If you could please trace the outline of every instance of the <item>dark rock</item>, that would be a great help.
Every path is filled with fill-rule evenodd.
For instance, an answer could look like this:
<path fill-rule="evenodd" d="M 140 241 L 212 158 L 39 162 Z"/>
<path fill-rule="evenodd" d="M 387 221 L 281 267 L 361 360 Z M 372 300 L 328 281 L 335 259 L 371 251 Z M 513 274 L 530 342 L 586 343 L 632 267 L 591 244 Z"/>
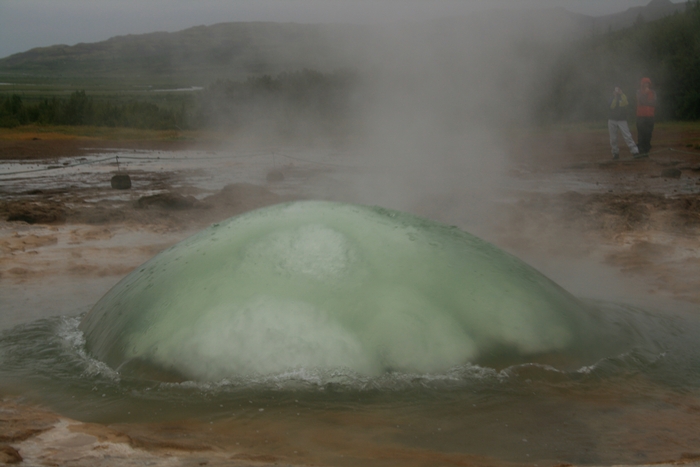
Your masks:
<path fill-rule="evenodd" d="M 667 169 L 664 169 L 661 173 L 661 177 L 668 178 L 672 178 L 677 179 L 681 177 L 682 171 L 676 168 L 671 168 Z"/>
<path fill-rule="evenodd" d="M 277 169 L 273 169 L 268 172 L 266 176 L 266 180 L 269 182 L 273 182 L 282 181 L 284 180 L 284 175 L 282 171 Z"/>
<path fill-rule="evenodd" d="M 7 445 L 0 445 L 0 463 L 7 464 L 14 464 L 19 463 L 23 461 L 23 459 L 17 450 L 11 446 Z"/>
<path fill-rule="evenodd" d="M 161 193 L 154 195 L 141 197 L 137 200 L 136 205 L 137 208 L 157 208 L 173 210 L 178 210 L 189 209 L 199 207 L 201 203 L 197 199 L 192 196 L 184 196 L 177 193 Z"/>
<path fill-rule="evenodd" d="M 111 187 L 114 189 L 130 189 L 132 185 L 131 180 L 128 174 L 115 174 L 111 179 Z"/>
<path fill-rule="evenodd" d="M 63 205 L 55 202 L 47 201 L 39 201 L 35 202 L 23 201 L 10 203 L 6 204 L 7 214 L 7 221 L 23 221 L 32 224 L 47 224 L 64 222 L 66 218 L 66 210 Z"/>

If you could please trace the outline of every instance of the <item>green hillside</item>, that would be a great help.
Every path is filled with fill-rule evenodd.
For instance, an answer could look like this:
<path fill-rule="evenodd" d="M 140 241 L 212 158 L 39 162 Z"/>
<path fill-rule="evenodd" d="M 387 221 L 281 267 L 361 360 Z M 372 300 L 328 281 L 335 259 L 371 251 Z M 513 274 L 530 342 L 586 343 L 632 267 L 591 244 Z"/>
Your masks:
<path fill-rule="evenodd" d="M 547 77 L 538 110 L 540 117 L 546 120 L 592 120 L 606 118 L 604 103 L 609 99 L 614 86 L 619 85 L 633 99 L 640 80 L 643 76 L 650 77 L 659 98 L 657 115 L 662 119 L 681 120 L 700 120 L 700 0 L 690 2 L 686 11 L 651 22 L 642 21 L 629 28 L 593 37 L 575 44 L 560 56 Z"/>
<path fill-rule="evenodd" d="M 86 81 L 98 79 L 106 82 L 126 80 L 130 83 L 177 83 L 181 85 L 203 85 L 221 77 L 232 78 L 243 78 L 249 75 L 272 74 L 305 68 L 330 70 L 347 65 L 348 57 L 344 43 L 358 46 L 369 40 L 370 32 L 366 27 L 350 25 L 306 25 L 290 23 L 224 23 L 210 26 L 200 26 L 173 33 L 162 32 L 114 37 L 103 42 L 78 44 L 73 46 L 57 45 L 33 49 L 23 53 L 15 54 L 0 60 L 0 80 L 12 81 L 12 77 L 36 81 L 69 81 L 76 78 Z"/>
<path fill-rule="evenodd" d="M 606 119 L 606 103 L 614 85 L 621 85 L 631 99 L 642 75 L 650 77 L 659 96 L 659 119 L 700 120 L 700 0 L 691 1 L 683 12 L 613 31 L 594 33 L 590 16 L 574 15 L 562 9 L 484 11 L 475 15 L 400 25 L 295 24 L 291 23 L 229 23 L 194 27 L 179 32 L 121 36 L 97 43 L 38 48 L 0 60 L 0 126 L 15 126 L 30 123 L 72 125 L 120 126 L 161 129 L 224 126 L 231 128 L 268 128 L 286 135 L 312 133 L 317 129 L 330 133 L 369 131 L 390 121 L 403 128 L 428 121 L 441 131 L 463 131 L 472 124 L 490 125 L 521 124 L 533 121 L 552 122 Z M 645 11 L 668 4 L 667 0 L 653 0 Z"/>
<path fill-rule="evenodd" d="M 176 32 L 156 32 L 147 34 L 118 36 L 102 42 L 41 47 L 0 59 L 0 82 L 62 83 L 71 84 L 77 79 L 86 84 L 98 81 L 104 85 L 112 82 L 135 84 L 205 85 L 219 78 L 240 79 L 252 75 L 273 74 L 307 68 L 327 72 L 339 68 L 357 66 L 377 58 L 377 47 L 392 40 L 392 34 L 401 28 L 403 34 L 429 38 L 438 37 L 454 30 L 482 30 L 485 38 L 498 40 L 499 34 L 511 35 L 513 31 L 536 35 L 548 31 L 568 31 L 572 39 L 584 34 L 608 32 L 631 26 L 634 20 L 650 22 L 685 9 L 685 4 L 675 4 L 668 0 L 652 0 L 647 6 L 633 8 L 618 14 L 597 18 L 573 14 L 562 9 L 522 10 L 490 10 L 463 17 L 455 17 L 415 24 L 406 24 L 399 28 L 394 25 L 308 24 L 252 22 L 222 23 L 209 26 L 198 26 Z"/>

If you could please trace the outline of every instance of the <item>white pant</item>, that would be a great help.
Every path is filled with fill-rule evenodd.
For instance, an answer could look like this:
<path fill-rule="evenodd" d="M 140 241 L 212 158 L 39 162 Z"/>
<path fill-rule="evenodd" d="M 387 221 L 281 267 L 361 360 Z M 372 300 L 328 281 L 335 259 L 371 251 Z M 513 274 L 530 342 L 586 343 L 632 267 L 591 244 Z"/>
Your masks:
<path fill-rule="evenodd" d="M 608 126 L 612 153 L 616 158 L 619 154 L 618 139 L 618 128 L 621 133 L 625 142 L 629 148 L 631 153 L 634 155 L 640 153 L 632 137 L 627 121 L 623 120 L 608 120 Z"/>

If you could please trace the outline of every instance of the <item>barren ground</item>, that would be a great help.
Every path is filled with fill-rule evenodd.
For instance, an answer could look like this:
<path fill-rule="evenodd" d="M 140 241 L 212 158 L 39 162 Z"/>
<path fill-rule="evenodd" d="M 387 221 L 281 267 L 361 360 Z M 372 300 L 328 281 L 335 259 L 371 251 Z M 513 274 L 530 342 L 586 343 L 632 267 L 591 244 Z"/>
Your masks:
<path fill-rule="evenodd" d="M 610 160 L 606 131 L 554 131 L 513 135 L 510 176 L 515 181 L 512 197 L 495 211 L 487 229 L 489 240 L 525 259 L 567 287 L 577 288 L 575 276 L 566 265 L 602 265 L 616 279 L 600 278 L 573 291 L 587 293 L 598 286 L 614 289 L 600 293 L 619 297 L 631 292 L 645 300 L 652 297 L 679 301 L 692 310 L 700 304 L 700 126 L 659 126 L 654 135 L 654 148 L 649 159 L 633 160 L 623 149 L 621 162 Z M 121 277 L 158 252 L 211 223 L 245 211 L 303 195 L 303 191 L 277 190 L 284 181 L 267 181 L 263 176 L 251 183 L 233 183 L 209 193 L 187 184 L 187 173 L 156 169 L 131 172 L 132 190 L 113 190 L 104 176 L 73 183 L 69 177 L 53 187 L 37 188 L 33 178 L 22 175 L 0 176 L 0 304 L 4 328 L 50 314 L 73 314 L 84 311 Z M 0 404 L 0 462 L 19 462 L 22 457 L 33 465 L 125 465 L 149 463 L 161 465 L 243 465 L 300 462 L 267 454 L 256 448 L 244 449 L 177 436 L 165 427 L 156 431 L 139 426 L 102 426 L 79 423 L 22 402 L 19 398 L 5 398 Z M 193 148 L 193 142 L 114 142 L 32 139 L 28 140 L 0 140 L 0 164 L 13 164 L 13 170 L 33 162 L 38 167 L 69 165 L 96 151 L 127 150 L 173 151 Z M 321 174 L 317 166 L 289 165 L 279 168 L 285 179 L 303 183 Z M 491 465 L 491 460 L 459 458 L 445 463 Z M 319 463 L 319 459 L 308 455 L 302 463 Z M 697 462 L 690 453 L 688 458 L 668 461 Z M 398 459 L 408 453 L 386 454 Z M 694 415 L 698 427 L 700 411 Z"/>

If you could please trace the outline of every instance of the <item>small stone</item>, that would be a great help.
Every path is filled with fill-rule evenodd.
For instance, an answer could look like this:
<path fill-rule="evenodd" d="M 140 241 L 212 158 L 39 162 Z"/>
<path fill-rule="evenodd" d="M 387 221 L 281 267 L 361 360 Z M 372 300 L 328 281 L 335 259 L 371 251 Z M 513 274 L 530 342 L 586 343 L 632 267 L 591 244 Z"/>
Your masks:
<path fill-rule="evenodd" d="M 9 445 L 0 445 L 0 463 L 5 464 L 14 464 L 19 463 L 23 461 L 22 457 L 16 449 Z"/>
<path fill-rule="evenodd" d="M 170 192 L 166 192 L 139 198 L 136 203 L 136 207 L 141 209 L 148 208 L 158 208 L 172 210 L 177 210 L 190 209 L 200 207 L 200 202 L 192 196 L 184 196 L 178 193 Z"/>
<path fill-rule="evenodd" d="M 131 180 L 128 174 L 115 174 L 111 179 L 111 187 L 114 189 L 130 189 L 132 185 Z"/>
<path fill-rule="evenodd" d="M 682 171 L 676 168 L 670 168 L 663 170 L 661 173 L 661 177 L 666 178 L 671 178 L 678 179 L 681 177 Z"/>
<path fill-rule="evenodd" d="M 284 175 L 282 171 L 277 169 L 273 169 L 268 172 L 266 178 L 267 182 L 272 182 L 283 181 L 284 179 Z"/>

